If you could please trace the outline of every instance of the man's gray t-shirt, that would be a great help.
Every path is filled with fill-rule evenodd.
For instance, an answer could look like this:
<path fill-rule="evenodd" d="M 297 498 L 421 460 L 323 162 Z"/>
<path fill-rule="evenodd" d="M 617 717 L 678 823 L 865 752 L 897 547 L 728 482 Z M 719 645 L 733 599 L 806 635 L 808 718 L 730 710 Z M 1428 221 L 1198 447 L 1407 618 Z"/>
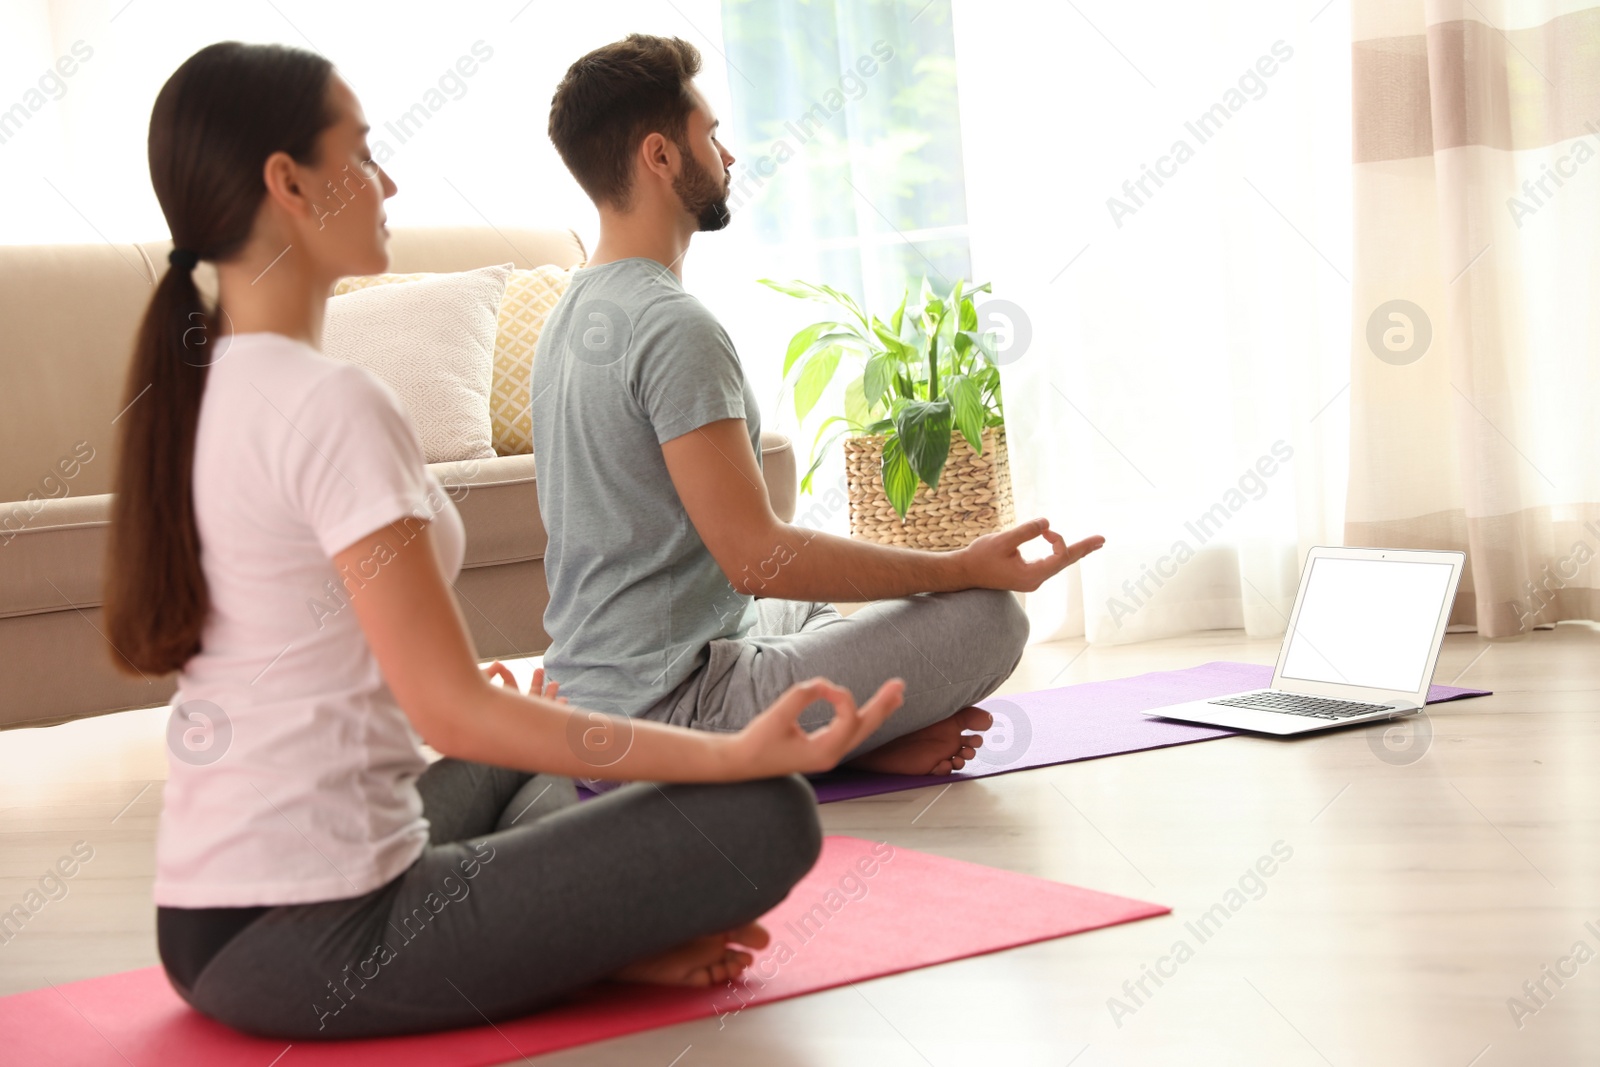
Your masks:
<path fill-rule="evenodd" d="M 551 599 L 543 623 L 553 642 L 545 656 L 546 673 L 575 705 L 633 715 L 648 708 L 706 662 L 708 644 L 715 639 L 744 636 L 754 621 L 753 599 L 734 590 L 696 531 L 676 493 L 659 446 L 711 422 L 743 417 L 759 462 L 760 413 L 731 341 L 715 318 L 666 267 L 652 259 L 632 258 L 578 270 L 537 343 L 530 393 L 539 506 L 549 539 L 543 562 Z"/>

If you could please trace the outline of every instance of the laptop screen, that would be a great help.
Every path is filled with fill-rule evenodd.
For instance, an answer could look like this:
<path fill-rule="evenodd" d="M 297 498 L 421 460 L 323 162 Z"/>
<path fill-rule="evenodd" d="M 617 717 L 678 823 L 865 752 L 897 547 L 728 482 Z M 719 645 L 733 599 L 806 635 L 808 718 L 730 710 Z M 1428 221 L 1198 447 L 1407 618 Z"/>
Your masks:
<path fill-rule="evenodd" d="M 1444 610 L 1452 572 L 1450 564 L 1392 560 L 1314 557 L 1293 632 L 1288 637 L 1281 677 L 1415 693 L 1421 688 L 1439 618 Z"/>

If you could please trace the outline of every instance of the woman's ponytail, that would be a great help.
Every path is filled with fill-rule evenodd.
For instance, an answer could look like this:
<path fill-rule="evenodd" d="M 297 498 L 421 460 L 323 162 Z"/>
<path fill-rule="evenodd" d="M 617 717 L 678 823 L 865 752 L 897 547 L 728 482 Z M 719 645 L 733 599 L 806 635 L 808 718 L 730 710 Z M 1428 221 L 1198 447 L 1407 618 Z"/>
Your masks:
<path fill-rule="evenodd" d="M 140 327 L 123 398 L 126 408 L 120 419 L 120 446 L 112 506 L 111 557 L 106 576 L 104 610 L 111 644 L 127 667 L 143 673 L 163 674 L 179 669 L 197 650 L 210 602 L 201 566 L 192 487 L 195 438 L 210 359 L 201 358 L 218 340 L 191 271 L 174 264 L 160 280 Z"/>
<path fill-rule="evenodd" d="M 327 95 L 333 67 L 325 57 L 294 48 L 226 42 L 209 46 L 188 59 L 160 90 L 152 114 L 148 145 L 152 183 L 177 245 L 153 295 L 139 329 L 125 387 L 104 594 L 104 614 L 118 667 L 131 673 L 164 674 L 181 668 L 199 650 L 210 603 L 202 565 L 193 484 L 197 428 L 209 370 L 226 341 L 218 323 L 226 314 L 208 309 L 192 275 L 198 260 L 226 261 L 247 244 L 265 193 L 261 171 L 269 155 L 282 150 L 301 163 L 315 163 L 318 137 L 332 122 Z"/>

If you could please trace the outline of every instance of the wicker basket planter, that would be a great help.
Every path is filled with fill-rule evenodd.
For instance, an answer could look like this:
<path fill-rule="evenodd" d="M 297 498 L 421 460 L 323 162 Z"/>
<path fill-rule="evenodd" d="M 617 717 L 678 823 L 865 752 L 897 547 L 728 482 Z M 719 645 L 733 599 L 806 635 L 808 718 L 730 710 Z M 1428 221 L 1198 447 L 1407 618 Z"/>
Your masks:
<path fill-rule="evenodd" d="M 976 454 L 960 432 L 953 435 L 949 456 L 936 491 L 920 483 L 904 523 L 895 511 L 884 490 L 881 473 L 884 436 L 846 437 L 844 443 L 852 536 L 884 544 L 927 550 L 951 550 L 962 548 L 981 535 L 1009 527 L 1015 522 L 1005 429 L 991 426 L 983 431 L 983 455 Z"/>

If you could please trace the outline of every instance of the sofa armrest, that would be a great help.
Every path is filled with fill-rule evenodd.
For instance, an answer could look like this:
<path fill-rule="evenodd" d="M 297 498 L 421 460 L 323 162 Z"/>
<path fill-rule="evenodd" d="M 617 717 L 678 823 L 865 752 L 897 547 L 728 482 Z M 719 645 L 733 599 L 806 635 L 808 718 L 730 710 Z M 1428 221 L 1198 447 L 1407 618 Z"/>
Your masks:
<path fill-rule="evenodd" d="M 429 468 L 456 506 L 466 527 L 467 542 L 463 568 L 470 568 L 542 559 L 547 542 L 537 500 L 536 465 L 531 454 L 429 464 Z"/>
<path fill-rule="evenodd" d="M 791 440 L 784 435 L 764 431 L 761 439 L 762 467 L 772 508 L 777 517 L 787 524 L 793 520 L 796 511 L 798 487 L 796 460 Z"/>

